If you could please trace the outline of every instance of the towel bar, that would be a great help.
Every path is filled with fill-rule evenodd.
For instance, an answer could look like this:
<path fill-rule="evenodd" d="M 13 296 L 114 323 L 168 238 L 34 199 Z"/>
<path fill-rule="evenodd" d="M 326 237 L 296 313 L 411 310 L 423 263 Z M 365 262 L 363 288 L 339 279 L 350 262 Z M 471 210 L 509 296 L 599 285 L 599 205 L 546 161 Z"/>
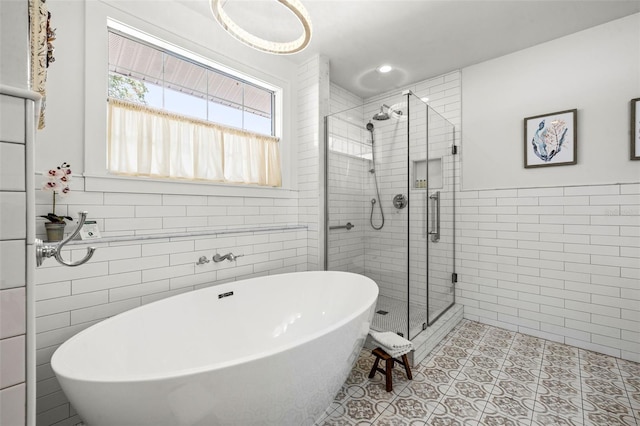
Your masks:
<path fill-rule="evenodd" d="M 351 222 L 349 222 L 345 225 L 335 226 L 330 226 L 329 228 L 330 230 L 339 229 L 345 229 L 349 230 L 355 227 Z"/>

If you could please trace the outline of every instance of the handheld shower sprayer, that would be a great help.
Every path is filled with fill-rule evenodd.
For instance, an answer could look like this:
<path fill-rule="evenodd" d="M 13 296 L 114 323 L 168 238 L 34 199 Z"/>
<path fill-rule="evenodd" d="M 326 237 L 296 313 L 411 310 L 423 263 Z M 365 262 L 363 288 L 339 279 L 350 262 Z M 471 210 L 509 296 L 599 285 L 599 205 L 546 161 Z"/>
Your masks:
<path fill-rule="evenodd" d="M 370 132 L 371 136 L 372 154 L 372 168 L 368 170 L 373 176 L 374 182 L 375 184 L 377 200 L 374 198 L 371 199 L 371 203 L 370 224 L 373 229 L 378 230 L 383 228 L 385 219 L 384 214 L 381 203 L 379 202 L 380 198 L 378 183 L 376 174 L 375 172 L 376 164 L 374 144 L 374 125 L 370 120 L 366 125 L 366 129 Z M 377 202 L 380 212 L 382 222 L 379 227 L 374 225 L 373 220 L 374 207 Z M 376 119 L 375 116 L 372 118 Z"/>

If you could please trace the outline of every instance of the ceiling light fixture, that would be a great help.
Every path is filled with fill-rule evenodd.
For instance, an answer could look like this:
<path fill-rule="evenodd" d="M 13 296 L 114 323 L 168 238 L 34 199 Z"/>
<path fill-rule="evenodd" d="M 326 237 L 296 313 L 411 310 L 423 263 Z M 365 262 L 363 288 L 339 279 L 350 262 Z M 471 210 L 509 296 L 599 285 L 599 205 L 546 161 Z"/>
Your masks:
<path fill-rule="evenodd" d="M 263 39 L 247 31 L 234 22 L 223 9 L 222 0 L 210 0 L 210 4 L 213 15 L 220 25 L 229 33 L 237 39 L 247 45 L 258 50 L 275 54 L 292 54 L 303 50 L 310 42 L 312 30 L 310 17 L 307 11 L 301 3 L 297 0 L 274 0 L 276 1 L 289 9 L 299 20 L 303 28 L 303 34 L 298 38 L 292 41 L 286 42 L 277 42 Z"/>
<path fill-rule="evenodd" d="M 378 66 L 377 71 L 380 73 L 386 73 L 390 72 L 393 68 L 389 65 L 383 65 L 379 67 Z"/>

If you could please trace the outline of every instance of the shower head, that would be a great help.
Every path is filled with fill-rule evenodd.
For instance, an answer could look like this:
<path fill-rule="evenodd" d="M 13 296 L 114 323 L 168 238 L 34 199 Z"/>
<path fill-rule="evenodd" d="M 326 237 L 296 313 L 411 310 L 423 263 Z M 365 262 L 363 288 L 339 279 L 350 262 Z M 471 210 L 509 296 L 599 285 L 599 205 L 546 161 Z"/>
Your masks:
<path fill-rule="evenodd" d="M 384 112 L 384 108 L 389 106 L 383 105 L 380 108 L 380 112 L 375 114 L 374 115 L 372 118 L 373 120 L 380 121 L 388 120 L 390 118 L 388 113 Z"/>

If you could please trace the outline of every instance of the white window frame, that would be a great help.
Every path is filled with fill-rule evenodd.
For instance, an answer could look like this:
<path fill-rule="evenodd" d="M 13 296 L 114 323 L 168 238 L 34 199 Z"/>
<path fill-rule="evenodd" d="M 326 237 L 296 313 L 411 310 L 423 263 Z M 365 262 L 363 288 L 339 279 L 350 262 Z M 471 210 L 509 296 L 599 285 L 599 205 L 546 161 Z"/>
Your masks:
<path fill-rule="evenodd" d="M 292 112 L 290 83 L 272 75 L 226 58 L 222 62 L 219 54 L 171 32 L 100 1 L 86 2 L 85 83 L 85 190 L 90 191 L 204 195 L 277 197 L 295 197 L 295 179 L 293 163 L 292 125 L 286 126 L 283 119 L 285 111 Z M 281 152 L 282 186 L 278 188 L 206 182 L 189 182 L 139 177 L 130 177 L 111 174 L 107 171 L 107 119 L 108 61 L 108 27 L 174 52 L 180 55 L 273 91 L 274 95 L 274 135 L 280 139 Z"/>
<path fill-rule="evenodd" d="M 125 25 L 108 17 L 107 22 L 107 30 L 111 29 L 123 37 L 127 37 L 134 42 L 139 43 L 146 43 L 148 46 L 157 50 L 166 52 L 179 60 L 189 60 L 206 71 L 207 67 L 213 70 L 234 78 L 239 82 L 247 82 L 259 88 L 265 89 L 273 93 L 273 101 L 274 107 L 278 102 L 278 98 L 282 98 L 282 90 L 281 88 L 257 79 L 250 75 L 244 74 L 177 46 L 164 41 L 126 25 Z M 273 134 L 266 135 L 281 138 L 282 129 L 281 122 L 278 118 L 276 111 L 272 111 L 272 126 Z M 226 127 L 226 123 L 219 123 L 208 119 L 206 121 Z M 239 130 L 256 133 L 249 129 L 239 128 Z M 180 113 L 172 110 L 170 112 L 180 115 Z M 162 108 L 152 107 L 156 110 Z"/>

